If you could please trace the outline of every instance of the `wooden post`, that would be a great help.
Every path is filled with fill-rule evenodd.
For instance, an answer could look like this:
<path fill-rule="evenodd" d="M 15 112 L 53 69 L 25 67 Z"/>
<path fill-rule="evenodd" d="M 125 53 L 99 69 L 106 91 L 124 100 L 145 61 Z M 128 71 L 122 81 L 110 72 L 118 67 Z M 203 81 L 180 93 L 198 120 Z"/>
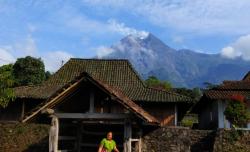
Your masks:
<path fill-rule="evenodd" d="M 94 91 L 95 90 L 91 89 L 90 94 L 90 100 L 89 111 L 90 113 L 94 113 Z"/>
<path fill-rule="evenodd" d="M 25 103 L 26 102 L 22 101 L 22 105 L 21 114 L 21 120 L 23 120 L 25 111 Z"/>
<path fill-rule="evenodd" d="M 176 127 L 178 124 L 178 108 L 176 103 L 175 106 L 175 123 L 174 121 Z"/>
<path fill-rule="evenodd" d="M 139 148 L 139 152 L 141 152 L 142 148 L 142 140 L 140 136 L 139 141 L 139 146 L 138 146 Z"/>
<path fill-rule="evenodd" d="M 56 116 L 52 116 L 51 125 L 49 136 L 49 152 L 58 152 L 58 144 L 59 128 L 59 121 L 57 117 Z"/>
<path fill-rule="evenodd" d="M 78 128 L 77 133 L 77 152 L 80 152 L 81 151 L 81 147 L 82 135 L 82 123 L 79 122 L 78 125 L 77 130 Z"/>
<path fill-rule="evenodd" d="M 131 152 L 131 143 L 132 131 L 131 122 L 129 120 L 125 120 L 124 127 L 124 152 Z"/>
<path fill-rule="evenodd" d="M 139 152 L 143 151 L 142 150 L 142 139 L 143 131 L 141 127 L 140 126 L 139 137 L 139 147 L 138 145 L 139 149 Z"/>

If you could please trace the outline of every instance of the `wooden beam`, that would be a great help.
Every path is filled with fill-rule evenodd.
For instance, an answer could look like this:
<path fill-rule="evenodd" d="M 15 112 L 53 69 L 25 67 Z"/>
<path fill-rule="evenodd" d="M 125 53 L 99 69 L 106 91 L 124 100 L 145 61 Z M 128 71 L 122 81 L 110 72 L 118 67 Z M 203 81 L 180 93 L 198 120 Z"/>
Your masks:
<path fill-rule="evenodd" d="M 98 147 L 99 145 L 100 144 L 87 143 L 81 143 L 81 146 L 86 147 Z M 118 144 L 117 143 L 117 147 L 122 147 L 122 145 Z"/>
<path fill-rule="evenodd" d="M 92 89 L 90 90 L 90 94 L 89 105 L 90 103 L 89 107 L 89 111 L 90 113 L 94 113 L 94 99 L 95 101 L 94 96 L 94 90 Z"/>
<path fill-rule="evenodd" d="M 82 132 L 82 134 L 93 135 L 98 136 L 102 136 L 107 134 L 106 130 L 105 132 L 97 131 L 99 132 L 95 131 L 90 131 L 83 129 Z M 124 133 L 118 132 L 113 132 L 113 134 L 117 135 L 121 135 Z"/>
<path fill-rule="evenodd" d="M 101 113 L 55 113 L 55 114 L 58 118 L 67 119 L 84 119 L 82 120 L 86 119 L 87 121 L 87 119 L 104 120 L 120 120 L 124 119 L 129 118 L 129 115 L 127 114 L 117 114 Z"/>
<path fill-rule="evenodd" d="M 84 124 L 100 124 L 115 125 L 123 125 L 124 123 L 124 121 L 122 120 L 82 120 L 84 121 L 80 121 Z"/>
<path fill-rule="evenodd" d="M 37 114 L 42 110 L 46 108 L 51 108 L 50 105 L 54 103 L 52 102 L 57 102 L 62 100 L 63 98 L 64 97 L 69 94 L 71 94 L 67 91 L 74 89 L 75 89 L 79 86 L 81 81 L 85 79 L 83 78 L 81 78 L 81 79 L 75 82 L 66 89 L 60 93 L 55 97 L 51 99 L 48 101 L 47 102 L 45 105 L 41 106 L 38 110 L 34 112 L 30 115 L 28 116 L 23 120 L 22 121 L 23 123 L 27 121 Z"/>
<path fill-rule="evenodd" d="M 131 139 L 131 142 L 139 142 L 140 139 Z"/>
<path fill-rule="evenodd" d="M 76 137 L 72 136 L 59 136 L 59 140 L 76 140 Z"/>

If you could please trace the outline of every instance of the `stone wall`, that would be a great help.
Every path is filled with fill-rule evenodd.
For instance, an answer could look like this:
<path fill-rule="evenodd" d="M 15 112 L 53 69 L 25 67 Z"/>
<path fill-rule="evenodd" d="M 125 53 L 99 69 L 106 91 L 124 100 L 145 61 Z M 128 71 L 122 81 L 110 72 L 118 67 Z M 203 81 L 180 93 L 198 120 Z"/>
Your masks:
<path fill-rule="evenodd" d="M 151 132 L 145 135 L 142 139 L 142 152 L 213 152 L 250 152 L 250 130 L 219 130 L 215 131 L 207 130 L 193 130 L 186 128 L 180 128 L 162 127 Z M 43 152 L 48 151 L 48 135 L 49 125 L 35 124 L 0 124 L 0 152 Z"/>
<path fill-rule="evenodd" d="M 48 141 L 49 125 L 37 124 L 23 124 L 17 123 L 19 124 L 0 123 L 0 152 L 47 152 L 48 150 Z"/>
<path fill-rule="evenodd" d="M 226 130 L 222 129 L 218 130 L 194 130 L 186 128 L 179 128 L 162 127 L 151 132 L 145 135 L 142 139 L 142 151 L 145 152 L 250 152 L 250 130 Z"/>
<path fill-rule="evenodd" d="M 225 130 L 221 129 L 217 131 L 215 140 L 214 145 L 214 152 L 250 152 L 250 130 Z"/>
<path fill-rule="evenodd" d="M 145 152 L 191 152 L 189 151 L 196 152 L 206 152 L 213 151 L 213 146 L 216 132 L 215 131 L 205 130 L 193 130 L 186 128 L 175 128 L 163 127 L 151 132 L 143 137 L 142 142 L 142 151 Z"/>

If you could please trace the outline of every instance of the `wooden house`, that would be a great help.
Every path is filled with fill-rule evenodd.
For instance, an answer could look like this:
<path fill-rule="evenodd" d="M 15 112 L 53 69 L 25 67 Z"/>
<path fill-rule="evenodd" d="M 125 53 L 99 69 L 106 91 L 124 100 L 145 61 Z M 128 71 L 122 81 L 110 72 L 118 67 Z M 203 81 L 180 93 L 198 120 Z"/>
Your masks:
<path fill-rule="evenodd" d="M 49 80 L 38 86 L 19 87 L 15 89 L 19 101 L 19 113 L 13 118 L 17 118 L 24 122 L 30 122 L 35 121 L 47 123 L 52 120 L 52 126 L 59 129 L 53 137 L 57 137 L 59 141 L 57 149 L 64 149 L 76 151 L 96 151 L 101 138 L 104 137 L 106 132 L 113 131 L 118 144 L 118 148 L 122 149 L 126 152 L 129 152 L 136 149 L 140 152 L 140 137 L 148 131 L 161 125 L 168 125 L 175 126 L 184 114 L 187 109 L 187 102 L 192 99 L 172 92 L 158 90 L 146 87 L 131 65 L 127 60 L 112 60 L 90 59 L 70 59 L 67 63 L 54 74 Z"/>
<path fill-rule="evenodd" d="M 248 73 L 242 80 L 238 81 L 225 81 L 220 85 L 214 88 L 205 91 L 202 97 L 198 103 L 197 103 L 193 109 L 193 113 L 194 112 L 199 114 L 199 128 L 202 129 L 207 129 L 226 128 L 231 128 L 232 126 L 228 120 L 226 118 L 224 114 L 228 101 L 234 95 L 240 95 L 244 96 L 247 100 L 247 105 L 250 111 L 250 103 L 249 99 L 250 95 L 250 73 Z M 250 128 L 250 123 L 245 125 L 246 128 Z"/>

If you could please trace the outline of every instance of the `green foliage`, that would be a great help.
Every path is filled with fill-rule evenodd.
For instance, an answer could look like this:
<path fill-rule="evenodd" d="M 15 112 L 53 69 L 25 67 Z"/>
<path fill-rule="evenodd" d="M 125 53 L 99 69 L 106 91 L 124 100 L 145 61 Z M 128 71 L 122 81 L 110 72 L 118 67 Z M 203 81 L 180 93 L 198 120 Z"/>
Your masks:
<path fill-rule="evenodd" d="M 206 89 L 210 89 L 214 88 L 218 86 L 219 85 L 208 82 L 204 82 L 203 85 L 204 85 Z"/>
<path fill-rule="evenodd" d="M 227 120 L 229 120 L 232 125 L 233 123 L 233 126 L 240 127 L 244 127 L 250 120 L 250 113 L 244 102 L 239 101 L 235 100 L 230 100 L 224 112 L 225 115 Z"/>
<path fill-rule="evenodd" d="M 4 107 L 3 108 L 7 107 L 7 106 L 9 102 L 14 100 L 15 98 L 14 92 L 12 86 L 13 88 L 14 83 L 14 80 L 12 74 L 13 69 L 13 65 L 11 64 L 7 65 L 4 65 L 0 67 L 0 107 Z"/>
<path fill-rule="evenodd" d="M 232 144 L 240 138 L 243 134 L 242 130 L 237 130 L 233 129 L 225 133 L 225 137 L 227 140 L 228 141 Z"/>
<path fill-rule="evenodd" d="M 198 101 L 202 95 L 202 93 L 199 88 L 188 89 L 186 88 L 176 88 L 175 91 L 176 93 L 187 96 L 193 99 L 196 99 L 193 101 Z"/>
<path fill-rule="evenodd" d="M 28 85 L 39 84 L 43 81 L 45 80 L 45 69 L 43 61 L 39 58 L 36 58 L 28 56 L 26 57 L 17 59 L 17 60 L 13 67 L 13 74 L 18 86 L 24 85 Z"/>
<path fill-rule="evenodd" d="M 188 127 L 192 128 L 194 123 L 198 123 L 198 116 L 194 114 L 186 114 L 183 118 L 181 122 L 181 126 Z"/>
<path fill-rule="evenodd" d="M 52 74 L 48 71 L 46 71 L 45 74 L 45 80 L 48 80 L 51 76 Z"/>
<path fill-rule="evenodd" d="M 181 126 L 188 127 L 192 128 L 194 122 L 192 120 L 188 119 L 185 119 L 181 121 Z"/>
<path fill-rule="evenodd" d="M 145 80 L 145 84 L 149 87 L 155 88 L 157 89 L 161 89 L 168 90 L 172 88 L 172 86 L 170 82 L 164 81 L 159 80 L 157 77 L 153 76 L 149 76 L 148 79 Z"/>

